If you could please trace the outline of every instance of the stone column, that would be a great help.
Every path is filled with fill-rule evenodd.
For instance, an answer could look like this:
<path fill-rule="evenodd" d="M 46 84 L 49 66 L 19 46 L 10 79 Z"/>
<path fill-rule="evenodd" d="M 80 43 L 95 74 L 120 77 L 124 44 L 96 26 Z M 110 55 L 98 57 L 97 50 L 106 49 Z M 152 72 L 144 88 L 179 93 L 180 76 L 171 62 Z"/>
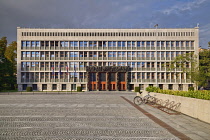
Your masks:
<path fill-rule="evenodd" d="M 129 79 L 128 76 L 128 72 L 125 73 L 126 83 L 126 91 L 130 90 L 129 89 L 129 82 L 128 84 Z"/>
<path fill-rule="evenodd" d="M 116 90 L 119 91 L 119 72 L 116 72 Z"/>
<path fill-rule="evenodd" d="M 99 72 L 97 72 L 96 75 L 96 83 L 97 85 L 96 84 L 97 90 L 98 92 L 99 90 Z"/>
<path fill-rule="evenodd" d="M 109 72 L 106 73 L 107 77 L 106 76 L 107 80 L 106 79 L 107 82 L 107 91 L 111 90 L 109 88 Z"/>
<path fill-rule="evenodd" d="M 87 91 L 90 91 L 90 74 L 91 73 L 87 72 Z"/>

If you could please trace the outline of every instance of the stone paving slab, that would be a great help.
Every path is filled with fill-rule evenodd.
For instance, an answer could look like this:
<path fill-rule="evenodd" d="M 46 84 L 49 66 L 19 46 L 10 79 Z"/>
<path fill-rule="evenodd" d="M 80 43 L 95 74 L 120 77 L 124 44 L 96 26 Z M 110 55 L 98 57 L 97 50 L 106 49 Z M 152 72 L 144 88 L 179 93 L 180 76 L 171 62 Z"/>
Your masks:
<path fill-rule="evenodd" d="M 183 114 L 177 115 L 169 115 L 166 113 L 159 110 L 148 105 L 143 104 L 140 107 L 152 114 L 158 118 L 172 127 L 180 132 L 181 132 L 190 138 L 194 140 L 209 140 L 210 138 L 210 124 L 204 122 L 194 118 L 187 116 Z M 131 101 L 133 101 L 133 97 L 131 96 L 124 96 Z"/>
<path fill-rule="evenodd" d="M 32 139 L 45 140 L 65 140 L 69 139 L 82 140 L 90 140 L 94 139 L 103 140 L 109 139 L 114 140 L 135 140 L 143 139 L 148 140 L 152 139 L 157 140 L 179 139 L 164 128 L 157 124 L 120 97 L 121 94 L 115 94 L 105 93 L 101 94 L 93 93 L 81 93 L 83 94 L 61 95 L 0 95 L 0 139 L 11 140 L 15 139 L 28 140 Z M 123 95 L 133 98 L 135 94 L 127 93 L 123 93 Z"/>

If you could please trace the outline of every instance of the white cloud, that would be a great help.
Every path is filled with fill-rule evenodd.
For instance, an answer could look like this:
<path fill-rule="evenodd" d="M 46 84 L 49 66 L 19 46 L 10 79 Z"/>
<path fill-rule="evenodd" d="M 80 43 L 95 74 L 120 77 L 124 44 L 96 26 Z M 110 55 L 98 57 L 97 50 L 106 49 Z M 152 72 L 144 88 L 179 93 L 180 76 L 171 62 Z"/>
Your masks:
<path fill-rule="evenodd" d="M 179 4 L 175 5 L 168 9 L 162 10 L 163 13 L 167 15 L 174 13 L 178 14 L 180 12 L 186 11 L 190 11 L 194 9 L 194 8 L 198 8 L 199 6 L 205 2 L 207 1 L 205 0 L 194 0 L 194 1 L 186 3 L 180 2 L 182 3 L 177 3 Z"/>

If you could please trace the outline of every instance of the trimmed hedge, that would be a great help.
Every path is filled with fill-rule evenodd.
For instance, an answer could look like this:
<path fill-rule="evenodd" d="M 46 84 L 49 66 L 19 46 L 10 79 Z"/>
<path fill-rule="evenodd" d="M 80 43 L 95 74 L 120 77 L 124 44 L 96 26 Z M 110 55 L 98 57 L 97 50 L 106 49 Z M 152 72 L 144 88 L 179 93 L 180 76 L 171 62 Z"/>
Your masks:
<path fill-rule="evenodd" d="M 173 95 L 178 96 L 182 96 L 187 97 L 201 99 L 210 100 L 210 91 L 208 90 L 198 90 L 192 91 L 194 90 L 186 91 L 177 91 L 169 90 L 165 90 L 155 87 L 156 88 L 152 87 L 148 87 L 147 86 L 146 91 L 150 92 L 154 92 L 159 93 Z"/>
<path fill-rule="evenodd" d="M 77 92 L 82 92 L 82 87 L 80 86 L 77 87 Z"/>
<path fill-rule="evenodd" d="M 194 91 L 194 87 L 190 87 L 189 86 L 188 91 Z"/>
<path fill-rule="evenodd" d="M 134 91 L 137 92 L 141 91 L 140 90 L 140 87 L 135 87 Z"/>
<path fill-rule="evenodd" d="M 27 92 L 31 92 L 32 91 L 32 87 L 27 87 L 26 90 Z"/>

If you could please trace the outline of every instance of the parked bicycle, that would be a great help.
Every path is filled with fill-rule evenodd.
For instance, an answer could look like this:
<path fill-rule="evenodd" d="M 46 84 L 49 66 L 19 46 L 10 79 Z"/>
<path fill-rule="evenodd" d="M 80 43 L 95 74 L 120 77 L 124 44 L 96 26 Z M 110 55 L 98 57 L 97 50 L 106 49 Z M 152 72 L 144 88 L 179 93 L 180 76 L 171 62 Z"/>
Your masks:
<path fill-rule="evenodd" d="M 138 96 L 134 97 L 134 101 L 133 99 L 134 103 L 134 104 L 139 105 L 141 105 L 143 102 L 144 104 L 151 103 L 156 103 L 156 101 L 157 99 L 149 94 L 149 91 L 147 95 L 143 97 L 141 96 L 142 92 L 138 92 L 140 93 L 140 96 Z"/>

